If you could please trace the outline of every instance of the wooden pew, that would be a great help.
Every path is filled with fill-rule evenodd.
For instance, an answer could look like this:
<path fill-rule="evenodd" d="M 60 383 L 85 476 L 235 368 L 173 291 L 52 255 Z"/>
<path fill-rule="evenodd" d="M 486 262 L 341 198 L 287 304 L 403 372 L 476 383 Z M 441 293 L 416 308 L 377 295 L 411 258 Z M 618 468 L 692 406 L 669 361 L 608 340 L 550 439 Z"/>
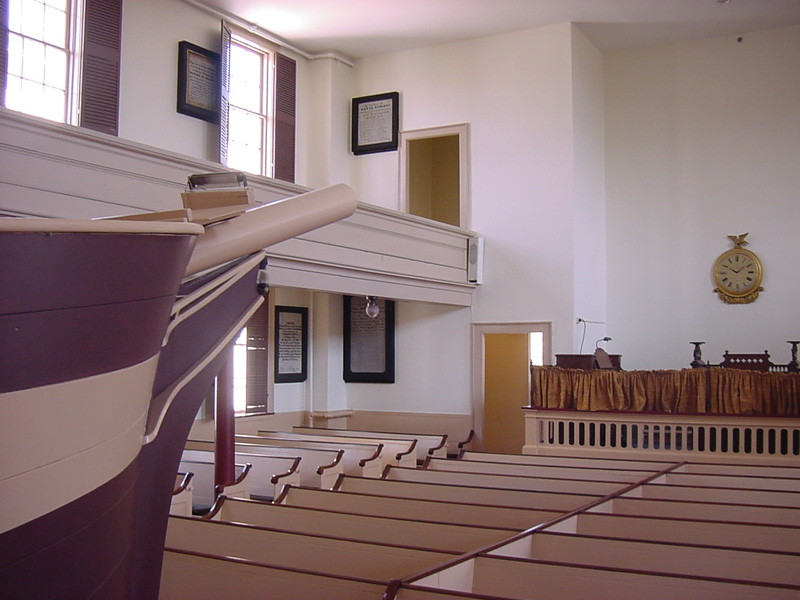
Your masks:
<path fill-rule="evenodd" d="M 190 550 L 218 556 L 227 556 L 266 563 L 273 566 L 310 570 L 329 575 L 385 581 L 427 569 L 454 558 L 458 553 L 395 545 L 363 542 L 282 531 L 235 523 L 226 523 L 189 517 L 171 516 L 169 520 L 165 546 L 176 549 Z"/>
<path fill-rule="evenodd" d="M 261 454 L 267 456 L 287 457 L 292 459 L 300 457 L 300 485 L 327 489 L 331 489 L 343 471 L 342 459 L 344 454 L 344 450 L 333 450 L 317 448 L 283 447 L 256 444 L 236 443 L 235 452 L 243 454 Z M 186 450 L 203 450 L 213 452 L 215 442 L 190 440 L 186 443 Z"/>
<path fill-rule="evenodd" d="M 430 469 L 411 469 L 399 467 L 389 466 L 384 470 L 383 480 L 400 481 L 505 489 L 514 490 L 585 494 L 604 496 L 613 493 L 626 485 L 626 482 L 592 481 L 578 479 L 535 477 L 520 475 L 511 475 L 487 473 L 477 473 L 453 471 L 441 471 Z"/>
<path fill-rule="evenodd" d="M 417 462 L 420 463 L 430 456 L 443 458 L 447 458 L 447 434 L 428 434 L 387 432 L 347 429 L 322 428 L 295 426 L 292 431 L 300 433 L 322 434 L 349 437 L 376 439 L 400 439 L 416 441 L 415 449 Z"/>
<path fill-rule="evenodd" d="M 317 433 L 308 433 L 258 430 L 258 436 L 272 441 L 277 440 L 293 442 L 299 441 L 304 443 L 310 441 L 323 443 L 365 445 L 369 447 L 377 447 L 380 451 L 381 466 L 391 465 L 416 466 L 416 440 L 399 439 L 395 438 L 374 438 L 362 436 L 352 436 L 344 437 L 340 435 Z"/>
<path fill-rule="evenodd" d="M 716 502 L 723 504 L 745 504 L 796 508 L 800 506 L 800 492 L 790 492 L 770 490 L 728 488 L 704 486 L 690 486 L 655 482 L 633 490 L 630 494 L 644 498 L 686 501 Z"/>
<path fill-rule="evenodd" d="M 603 481 L 615 482 L 621 485 L 641 480 L 649 474 L 647 471 L 591 467 L 587 468 L 564 466 L 530 465 L 518 463 L 505 463 L 433 458 L 428 458 L 423 465 L 424 469 L 439 471 L 452 471 L 474 473 L 483 473 L 531 477 L 562 478 L 574 480 Z"/>
<path fill-rule="evenodd" d="M 233 459 L 238 463 L 251 464 L 251 472 L 249 476 L 250 490 L 250 497 L 272 500 L 279 495 L 284 485 L 300 485 L 300 468 L 301 458 L 290 456 L 273 456 L 261 454 L 236 452 Z M 183 454 L 183 460 L 207 461 L 214 462 L 214 451 L 204 450 L 185 450 Z"/>
<path fill-rule="evenodd" d="M 561 516 L 561 511 L 522 508 L 503 506 L 483 506 L 459 502 L 447 502 L 406 498 L 381 497 L 341 491 L 320 490 L 304 488 L 295 488 L 291 486 L 285 489 L 281 497 L 275 500 L 276 504 L 314 508 L 348 514 L 362 514 L 400 519 L 420 520 L 448 524 L 482 526 L 511 529 L 521 531 Z"/>
<path fill-rule="evenodd" d="M 391 543 L 409 546 L 423 547 L 450 552 L 465 552 L 504 540 L 515 533 L 514 529 L 469 525 L 457 525 L 377 516 L 339 513 L 327 510 L 228 498 L 221 496 L 206 518 L 228 522 L 236 522 L 276 529 L 283 529 L 299 533 L 328 536 L 377 543 Z"/>
<path fill-rule="evenodd" d="M 729 548 L 625 539 L 541 531 L 531 534 L 524 535 L 487 553 L 493 556 L 515 557 L 530 560 L 579 564 L 590 566 L 653 572 L 734 580 L 743 580 L 800 586 L 800 554 L 745 549 L 746 540 L 742 540 L 742 548 Z"/>
<path fill-rule="evenodd" d="M 538 589 L 547 600 L 573 600 L 577 598 L 605 598 L 663 600 L 707 600 L 711 598 L 718 600 L 785 600 L 798 598 L 800 587 L 758 582 L 751 583 L 733 582 L 705 577 L 670 575 L 658 573 L 596 567 L 573 563 L 562 563 L 480 555 L 470 560 L 470 565 L 462 562 L 450 568 L 412 582 L 415 587 L 439 587 L 444 581 L 447 588 L 505 598 L 532 598 Z M 398 593 L 397 598 L 411 597 Z"/>
<path fill-rule="evenodd" d="M 247 444 L 251 447 L 259 446 L 271 448 L 283 447 L 288 448 L 305 448 L 319 450 L 342 451 L 341 464 L 344 473 L 355 476 L 376 478 L 381 476 L 383 465 L 382 455 L 383 449 L 380 443 L 365 444 L 349 443 L 338 441 L 328 441 L 272 438 L 261 436 L 235 435 L 236 444 Z"/>
<path fill-rule="evenodd" d="M 229 485 L 221 487 L 215 485 L 215 469 L 213 461 L 199 460 L 188 460 L 182 459 L 178 471 L 185 473 L 189 472 L 193 474 L 192 485 L 192 494 L 193 512 L 204 511 L 210 508 L 218 494 L 224 492 L 229 496 L 248 498 L 250 493 L 250 482 L 248 476 L 252 468 L 249 464 L 236 463 L 234 467 L 236 479 Z"/>
<path fill-rule="evenodd" d="M 469 450 L 460 452 L 458 460 L 471 461 L 522 464 L 546 466 L 590 468 L 601 468 L 620 469 L 628 471 L 637 471 L 658 472 L 674 464 L 672 461 L 663 461 L 624 459 L 558 456 L 542 455 L 508 454 L 482 452 Z"/>
<path fill-rule="evenodd" d="M 505 506 L 521 508 L 535 508 L 565 512 L 577 509 L 599 499 L 602 495 L 515 490 L 498 488 L 484 488 L 460 485 L 449 485 L 361 478 L 342 475 L 333 489 L 377 496 L 413 498 L 484 505 Z"/>
<path fill-rule="evenodd" d="M 551 530 L 606 537 L 715 546 L 733 548 L 740 548 L 744 545 L 749 549 L 781 552 L 800 553 L 800 527 L 781 524 L 758 524 L 739 522 L 713 521 L 688 518 L 658 517 L 586 512 L 575 516 L 559 524 Z"/>
<path fill-rule="evenodd" d="M 164 554 L 159 600 L 212 600 L 257 598 L 261 600 L 285 600 L 289 598 L 324 598 L 328 600 L 374 600 L 380 597 L 386 587 L 385 582 L 354 577 L 331 576 L 308 570 L 302 570 L 289 567 L 277 567 L 258 562 L 225 557 L 204 555 L 200 553 L 167 548 Z"/>
<path fill-rule="evenodd" d="M 665 484 L 677 485 L 717 487 L 740 489 L 750 489 L 795 492 L 800 492 L 800 478 L 788 477 L 771 477 L 768 472 L 761 475 L 748 475 L 728 473 L 727 474 L 695 473 L 690 471 L 683 473 L 668 473 L 662 478 Z"/>
<path fill-rule="evenodd" d="M 172 496 L 170 510 L 170 514 L 185 516 L 192 516 L 192 495 L 193 487 L 191 483 L 193 477 L 193 473 L 177 473 L 175 485 Z"/>
<path fill-rule="evenodd" d="M 693 501 L 675 501 L 627 497 L 619 497 L 593 508 L 593 512 L 662 517 L 667 516 L 679 518 L 741 522 L 750 523 L 800 526 L 800 508 L 728 504 Z"/>
<path fill-rule="evenodd" d="M 724 475 L 747 476 L 774 479 L 800 479 L 800 467 L 756 465 L 745 465 L 710 463 L 692 462 L 686 464 L 682 471 L 689 474 L 703 474 Z"/>

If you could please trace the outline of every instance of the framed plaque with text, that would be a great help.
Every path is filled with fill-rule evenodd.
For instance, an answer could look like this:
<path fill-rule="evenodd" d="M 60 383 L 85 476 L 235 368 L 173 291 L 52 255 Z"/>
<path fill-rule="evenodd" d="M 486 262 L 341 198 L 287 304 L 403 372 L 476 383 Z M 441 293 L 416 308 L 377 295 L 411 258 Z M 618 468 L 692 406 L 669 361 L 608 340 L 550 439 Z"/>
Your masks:
<path fill-rule="evenodd" d="M 305 381 L 307 377 L 308 347 L 308 309 L 303 307 L 275 306 L 275 383 L 288 383 Z"/>
<path fill-rule="evenodd" d="M 355 98 L 352 99 L 351 134 L 351 150 L 356 155 L 397 150 L 398 146 L 399 112 L 399 92 L 388 92 L 380 94 Z"/>
<path fill-rule="evenodd" d="M 214 123 L 219 123 L 220 90 L 219 73 L 220 58 L 219 54 L 186 41 L 179 42 L 177 112 Z"/>
<path fill-rule="evenodd" d="M 365 297 L 344 296 L 344 381 L 351 383 L 395 383 L 395 338 L 394 334 L 395 316 L 395 301 L 378 298 L 379 314 L 373 318 L 366 314 L 367 301 Z"/>

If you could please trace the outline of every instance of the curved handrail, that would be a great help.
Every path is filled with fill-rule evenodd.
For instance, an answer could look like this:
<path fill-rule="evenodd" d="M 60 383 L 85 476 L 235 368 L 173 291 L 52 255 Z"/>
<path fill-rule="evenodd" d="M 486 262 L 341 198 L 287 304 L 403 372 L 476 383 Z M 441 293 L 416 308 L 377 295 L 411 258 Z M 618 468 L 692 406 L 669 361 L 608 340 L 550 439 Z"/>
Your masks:
<path fill-rule="evenodd" d="M 371 456 L 360 460 L 358 464 L 362 468 L 372 461 L 379 460 L 382 453 L 384 447 L 382 443 L 378 443 L 376 447 L 375 453 Z"/>
<path fill-rule="evenodd" d="M 317 468 L 317 474 L 322 475 L 324 474 L 324 472 L 337 466 L 342 460 L 344 454 L 344 450 L 337 450 L 337 456 L 333 462 L 328 465 L 322 465 Z"/>
<path fill-rule="evenodd" d="M 415 449 L 417 444 L 418 439 L 413 439 L 407 451 L 397 453 L 395 458 L 398 462 L 402 461 L 403 457 L 405 457 L 411 454 L 417 454 Z"/>
<path fill-rule="evenodd" d="M 429 455 L 433 455 L 436 451 L 446 447 L 448 436 L 447 434 L 442 434 L 442 440 L 440 444 L 438 446 L 434 447 L 428 449 L 428 453 Z"/>
<path fill-rule="evenodd" d="M 194 476 L 194 472 L 188 472 L 183 474 L 183 478 L 176 488 L 172 492 L 173 495 L 177 495 L 182 492 L 186 490 Z"/>
<path fill-rule="evenodd" d="M 462 450 L 464 449 L 466 445 L 470 444 L 473 440 L 475 433 L 474 429 L 471 429 L 466 439 L 458 443 L 458 448 Z"/>
<path fill-rule="evenodd" d="M 301 459 L 300 457 L 296 457 L 293 462 L 288 471 L 278 474 L 274 474 L 271 478 L 270 482 L 273 484 L 278 484 L 280 480 L 298 472 L 300 464 Z"/>
<path fill-rule="evenodd" d="M 217 496 L 217 497 L 211 507 L 207 513 L 201 516 L 202 519 L 207 520 L 211 520 L 218 514 L 222 507 L 228 496 L 221 494 Z"/>
<path fill-rule="evenodd" d="M 215 484 L 214 488 L 215 490 L 215 494 L 218 495 L 222 494 L 226 488 L 231 486 L 240 484 L 245 478 L 249 473 L 253 466 L 252 463 L 245 463 L 241 473 L 233 482 L 226 484 Z"/>

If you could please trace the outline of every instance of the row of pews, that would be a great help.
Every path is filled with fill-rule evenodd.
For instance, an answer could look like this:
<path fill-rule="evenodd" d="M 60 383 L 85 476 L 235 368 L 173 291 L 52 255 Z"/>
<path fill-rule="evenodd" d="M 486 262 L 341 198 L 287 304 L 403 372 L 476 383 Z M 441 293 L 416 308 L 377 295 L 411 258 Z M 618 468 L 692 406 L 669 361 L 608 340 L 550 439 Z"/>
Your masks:
<path fill-rule="evenodd" d="M 777 599 L 800 597 L 800 467 L 495 454 L 464 450 L 457 459 L 429 452 L 413 466 L 387 461 L 378 478 L 341 471 L 331 487 L 293 483 L 283 486 L 269 502 L 221 494 L 204 517 L 170 516 L 160 598 L 383 598 L 387 600 L 444 599 L 602 598 Z"/>

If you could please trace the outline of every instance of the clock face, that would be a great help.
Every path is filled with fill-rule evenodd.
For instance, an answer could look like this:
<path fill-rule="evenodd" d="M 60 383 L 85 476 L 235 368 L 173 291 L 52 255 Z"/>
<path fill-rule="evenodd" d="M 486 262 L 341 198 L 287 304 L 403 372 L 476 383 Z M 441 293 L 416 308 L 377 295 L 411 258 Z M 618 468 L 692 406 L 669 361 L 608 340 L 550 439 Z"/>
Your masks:
<path fill-rule="evenodd" d="M 720 293 L 736 297 L 745 296 L 759 289 L 762 279 L 762 268 L 759 260 L 752 252 L 739 248 L 734 248 L 722 254 L 717 260 L 714 267 L 714 280 Z"/>

